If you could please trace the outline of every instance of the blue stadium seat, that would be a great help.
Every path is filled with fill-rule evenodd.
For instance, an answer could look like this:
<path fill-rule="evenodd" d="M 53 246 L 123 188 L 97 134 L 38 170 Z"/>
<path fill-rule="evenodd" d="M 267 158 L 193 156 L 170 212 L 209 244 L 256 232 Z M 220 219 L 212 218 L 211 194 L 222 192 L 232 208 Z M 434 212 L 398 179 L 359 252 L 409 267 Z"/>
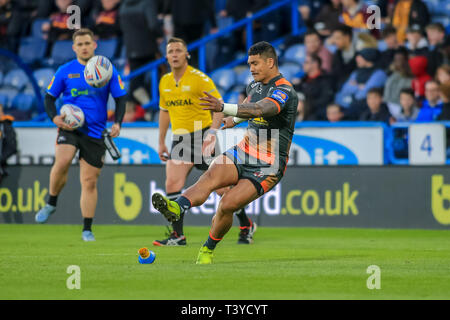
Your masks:
<path fill-rule="evenodd" d="M 122 47 L 120 51 L 119 57 L 115 58 L 113 62 L 114 66 L 120 71 L 122 71 L 124 68 L 127 62 L 126 53 L 126 49 L 125 45 L 122 45 Z"/>
<path fill-rule="evenodd" d="M 2 86 L 3 82 L 3 76 L 4 78 L 3 73 L 0 69 L 0 88 Z"/>
<path fill-rule="evenodd" d="M 46 53 L 47 46 L 47 42 L 41 38 L 33 37 L 27 37 L 25 38 L 21 38 L 18 53 L 20 57 L 25 63 L 32 64 L 39 61 L 43 59 Z"/>
<path fill-rule="evenodd" d="M 10 108 L 12 104 L 12 102 L 14 98 L 18 93 L 19 92 L 17 89 L 13 88 L 9 87 L 11 88 L 0 88 L 0 100 L 4 107 L 6 108 Z"/>
<path fill-rule="evenodd" d="M 226 92 L 230 89 L 235 85 L 236 81 L 236 76 L 233 70 L 229 69 L 224 69 L 216 71 L 211 75 L 211 78 L 217 86 L 219 86 L 225 90 Z"/>
<path fill-rule="evenodd" d="M 97 40 L 97 48 L 95 52 L 96 55 L 102 55 L 110 59 L 114 58 L 119 44 L 118 39 L 115 38 L 111 39 Z"/>
<path fill-rule="evenodd" d="M 5 108 L 7 107 L 8 101 L 8 97 L 6 95 L 0 94 L 0 105 L 4 107 Z"/>
<path fill-rule="evenodd" d="M 51 68 L 43 68 L 41 69 L 37 69 L 33 74 L 40 88 L 45 90 L 46 89 L 55 73 L 55 70 Z"/>
<path fill-rule="evenodd" d="M 3 86 L 11 87 L 15 88 L 20 91 L 20 90 L 24 88 L 29 81 L 29 80 L 25 72 L 21 69 L 14 69 L 10 71 L 9 71 L 4 78 L 3 82 Z"/>
<path fill-rule="evenodd" d="M 299 65 L 299 64 L 291 62 L 285 62 L 287 63 L 283 63 L 280 67 L 280 71 L 286 78 L 288 74 L 292 77 L 294 77 L 302 71 L 302 66 Z"/>
<path fill-rule="evenodd" d="M 239 94 L 241 93 L 234 91 L 228 93 L 223 97 L 225 102 L 228 103 L 237 104 L 239 100 Z"/>
<path fill-rule="evenodd" d="M 43 39 L 42 25 L 47 22 L 50 22 L 50 20 L 46 18 L 40 18 L 35 20 L 34 20 L 31 27 L 31 36 L 36 38 Z"/>
<path fill-rule="evenodd" d="M 292 62 L 297 63 L 302 65 L 306 56 L 306 50 L 304 45 L 302 44 L 297 44 L 287 48 L 283 56 L 282 61 L 285 62 Z"/>
<path fill-rule="evenodd" d="M 72 41 L 70 40 L 63 40 L 61 41 L 56 41 L 53 45 L 51 52 L 50 58 L 47 62 L 48 67 L 49 66 L 58 66 L 67 62 L 70 60 L 74 59 L 76 56 L 72 49 Z"/>
<path fill-rule="evenodd" d="M 16 95 L 12 101 L 11 108 L 14 109 L 21 111 L 25 111 L 27 112 L 32 110 L 34 106 L 35 100 L 34 96 L 29 94 L 26 94 L 20 93 Z"/>
<path fill-rule="evenodd" d="M 246 85 L 248 85 L 252 80 L 253 82 L 253 77 L 249 69 L 247 67 L 247 69 L 237 74 L 237 84 Z"/>

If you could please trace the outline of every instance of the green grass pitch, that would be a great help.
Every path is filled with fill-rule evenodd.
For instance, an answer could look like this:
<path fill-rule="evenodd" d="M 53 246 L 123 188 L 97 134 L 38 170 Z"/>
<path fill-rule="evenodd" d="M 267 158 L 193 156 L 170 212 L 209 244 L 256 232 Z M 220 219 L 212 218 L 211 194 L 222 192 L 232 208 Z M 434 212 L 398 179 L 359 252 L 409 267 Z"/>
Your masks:
<path fill-rule="evenodd" d="M 86 243 L 81 240 L 81 226 L 67 225 L 4 225 L 0 226 L 0 299 L 142 299 L 185 300 L 267 299 L 450 299 L 450 235 L 449 231 L 309 228 L 286 228 L 260 227 L 255 235 L 255 243 L 251 245 L 236 245 L 238 228 L 233 227 L 216 249 L 214 265 L 195 265 L 198 250 L 208 235 L 208 227 L 185 227 L 188 243 L 188 247 L 152 247 L 152 240 L 164 237 L 164 226 L 138 226 L 94 225 L 97 242 Z M 79 265 L 81 288 L 69 290 L 65 282 L 72 275 L 66 272 L 69 265 Z M 371 274 L 366 273 L 370 264 L 380 267 L 380 289 L 367 289 L 367 281 Z M 156 253 L 156 261 L 150 265 L 139 265 L 137 258 L 139 248 L 145 246 Z"/>

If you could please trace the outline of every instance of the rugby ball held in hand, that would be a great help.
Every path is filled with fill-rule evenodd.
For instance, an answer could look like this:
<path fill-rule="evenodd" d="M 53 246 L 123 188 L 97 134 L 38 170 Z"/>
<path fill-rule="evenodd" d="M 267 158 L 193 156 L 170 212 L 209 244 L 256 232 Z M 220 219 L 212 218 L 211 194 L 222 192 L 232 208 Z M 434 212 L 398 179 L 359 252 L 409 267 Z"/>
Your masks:
<path fill-rule="evenodd" d="M 74 105 L 68 104 L 66 104 L 61 107 L 60 113 L 61 115 L 65 115 L 64 122 L 74 129 L 82 127 L 84 123 L 85 117 L 83 112 L 82 109 Z"/>

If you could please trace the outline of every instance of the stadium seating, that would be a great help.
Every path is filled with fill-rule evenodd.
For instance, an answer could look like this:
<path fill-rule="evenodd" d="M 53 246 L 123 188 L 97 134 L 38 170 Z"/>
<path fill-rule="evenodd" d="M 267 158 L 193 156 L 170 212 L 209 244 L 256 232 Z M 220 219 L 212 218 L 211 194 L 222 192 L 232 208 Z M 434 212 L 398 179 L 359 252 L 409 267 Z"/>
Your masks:
<path fill-rule="evenodd" d="M 241 93 L 234 91 L 232 91 L 228 93 L 223 97 L 225 102 L 228 103 L 230 103 L 237 104 L 239 99 L 239 94 Z"/>
<path fill-rule="evenodd" d="M 238 73 L 236 80 L 237 78 L 236 84 L 247 85 L 252 81 L 253 81 L 253 77 L 249 69 L 247 67 L 245 70 Z"/>
<path fill-rule="evenodd" d="M 51 21 L 48 19 L 41 19 L 41 18 L 33 21 L 31 28 L 31 36 L 36 38 L 43 39 L 44 39 L 44 35 L 42 31 L 42 25 L 45 23 Z"/>
<path fill-rule="evenodd" d="M 211 75 L 211 79 L 213 80 L 215 84 L 219 86 L 226 91 L 230 89 L 235 85 L 236 81 L 236 76 L 232 69 L 222 69 L 215 72 Z"/>
<path fill-rule="evenodd" d="M 2 87 L 4 88 L 0 88 L 0 100 L 5 108 L 10 108 L 12 104 L 12 102 L 14 98 L 19 92 L 16 88 L 10 87 Z"/>
<path fill-rule="evenodd" d="M 291 81 L 292 79 L 293 78 L 297 76 L 302 72 L 302 68 L 299 64 L 291 62 L 285 62 L 287 63 L 283 63 L 279 68 L 280 71 L 287 80 Z"/>
<path fill-rule="evenodd" d="M 4 78 L 3 73 L 0 69 L 0 87 L 3 83 L 3 76 Z"/>
<path fill-rule="evenodd" d="M 61 65 L 76 57 L 76 56 L 72 49 L 72 41 L 70 40 L 64 40 L 60 41 L 56 41 L 53 45 L 52 49 L 51 50 L 50 58 L 44 64 L 44 66 L 51 67 L 56 67 Z"/>
<path fill-rule="evenodd" d="M 7 73 L 3 80 L 3 86 L 8 87 L 16 88 L 19 91 L 23 89 L 29 81 L 29 80 L 25 72 L 21 69 L 13 69 Z"/>
<path fill-rule="evenodd" d="M 35 103 L 35 99 L 33 95 L 21 93 L 20 93 L 16 95 L 12 101 L 11 106 L 12 109 L 15 109 L 21 111 L 30 112 L 33 108 Z"/>
<path fill-rule="evenodd" d="M 302 44 L 295 44 L 286 49 L 282 58 L 283 63 L 284 62 L 293 62 L 302 65 L 306 56 L 306 50 L 304 45 Z"/>
<path fill-rule="evenodd" d="M 96 51 L 95 50 L 96 55 L 101 55 L 105 56 L 110 59 L 113 59 L 116 55 L 116 53 L 118 49 L 119 43 L 118 39 L 114 38 L 112 39 L 108 39 L 98 40 L 97 42 L 97 46 L 98 44 Z"/>
<path fill-rule="evenodd" d="M 47 46 L 47 42 L 39 38 L 35 37 L 27 37 L 25 38 L 21 38 L 18 53 L 20 57 L 24 62 L 28 64 L 32 64 L 41 60 L 45 57 Z"/>
<path fill-rule="evenodd" d="M 40 69 L 37 69 L 33 74 L 38 84 L 41 89 L 45 90 L 49 84 L 55 72 L 55 70 L 51 68 L 44 68 Z"/>

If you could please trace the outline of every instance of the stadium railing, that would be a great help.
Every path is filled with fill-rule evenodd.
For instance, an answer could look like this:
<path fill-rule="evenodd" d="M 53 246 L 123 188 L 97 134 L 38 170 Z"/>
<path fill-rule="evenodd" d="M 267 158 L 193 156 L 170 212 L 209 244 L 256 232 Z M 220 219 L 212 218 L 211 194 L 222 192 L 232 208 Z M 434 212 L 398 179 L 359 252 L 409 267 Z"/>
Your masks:
<path fill-rule="evenodd" d="M 199 70 L 206 72 L 206 48 L 207 44 L 222 37 L 226 36 L 237 29 L 244 27 L 246 28 L 246 42 L 247 50 L 253 43 L 254 35 L 253 26 L 253 22 L 257 19 L 270 14 L 281 8 L 290 7 L 291 17 L 291 36 L 295 36 L 304 32 L 305 28 L 300 27 L 301 18 L 297 8 L 300 0 L 283 0 L 270 5 L 255 13 L 251 16 L 236 22 L 229 26 L 218 31 L 217 33 L 208 35 L 194 42 L 188 44 L 188 51 L 198 50 Z M 159 100 L 158 85 L 158 67 L 162 64 L 166 63 L 166 58 L 161 58 L 150 63 L 135 70 L 123 78 L 124 81 L 128 81 L 131 79 L 144 73 L 150 72 L 151 76 L 151 101 L 142 107 L 145 109 L 152 107 L 157 108 Z M 231 68 L 246 62 L 247 57 L 243 57 L 235 60 L 215 70 Z M 277 46 L 285 41 L 283 36 L 281 38 L 271 41 L 272 45 Z"/>

